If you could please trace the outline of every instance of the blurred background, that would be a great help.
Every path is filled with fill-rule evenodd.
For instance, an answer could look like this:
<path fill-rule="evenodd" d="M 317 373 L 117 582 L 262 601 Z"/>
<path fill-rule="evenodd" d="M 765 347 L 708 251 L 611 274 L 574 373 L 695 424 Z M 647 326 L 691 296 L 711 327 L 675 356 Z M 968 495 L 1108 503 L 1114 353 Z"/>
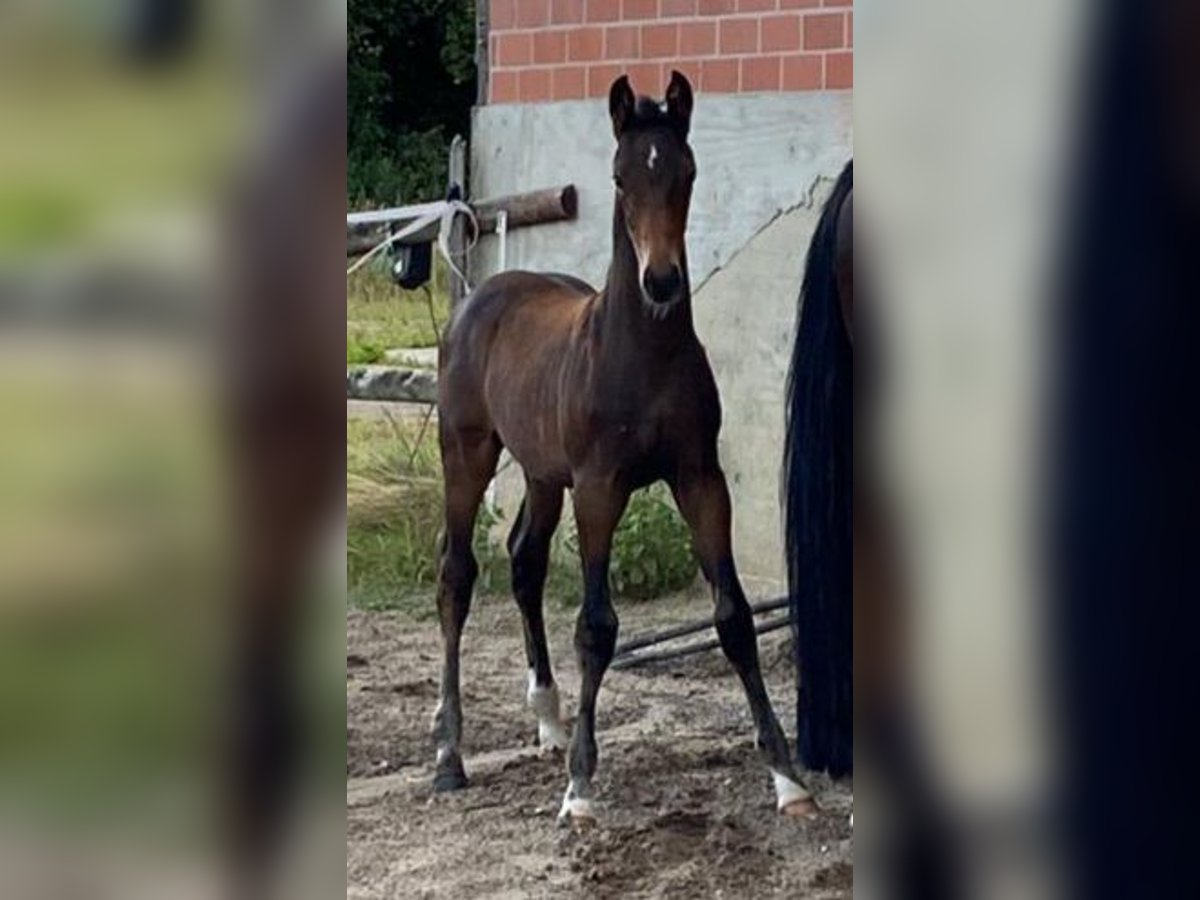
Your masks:
<path fill-rule="evenodd" d="M 255 858 L 302 859 L 294 850 L 324 831 L 301 895 L 326 896 L 341 889 L 341 624 L 320 622 L 340 596 L 344 558 L 337 503 L 338 458 L 316 462 L 318 419 L 297 417 L 322 366 L 319 355 L 301 353 L 324 305 L 341 321 L 342 283 L 312 279 L 318 260 L 305 257 L 304 236 L 342 215 L 344 182 L 344 6 L 336 3 L 248 4 L 160 0 L 51 0 L 5 4 L 0 13 L 0 552 L 0 863 L 8 896 L 219 896 L 249 885 L 267 888 Z M 264 455 L 287 473 L 327 471 L 335 503 L 306 502 L 304 536 L 283 537 L 268 508 L 288 488 L 261 488 Z M 257 811 L 275 803 L 270 768 L 306 774 L 288 817 Z M 254 837 L 281 821 L 292 836 L 272 847 Z M 274 554 L 242 552 L 265 535 L 274 535 Z M 300 698 L 277 722 L 269 715 L 285 695 Z M 288 754 L 306 735 L 313 752 Z"/>

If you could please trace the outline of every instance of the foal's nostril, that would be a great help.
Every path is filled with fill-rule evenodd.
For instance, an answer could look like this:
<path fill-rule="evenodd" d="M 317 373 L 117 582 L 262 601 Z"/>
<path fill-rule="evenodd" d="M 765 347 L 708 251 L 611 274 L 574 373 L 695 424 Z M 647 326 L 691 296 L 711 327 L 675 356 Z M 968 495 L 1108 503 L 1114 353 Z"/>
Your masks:
<path fill-rule="evenodd" d="M 673 265 L 667 269 L 662 271 L 647 270 L 643 277 L 643 287 L 651 299 L 658 303 L 668 303 L 676 297 L 682 286 L 682 272 L 678 266 Z"/>

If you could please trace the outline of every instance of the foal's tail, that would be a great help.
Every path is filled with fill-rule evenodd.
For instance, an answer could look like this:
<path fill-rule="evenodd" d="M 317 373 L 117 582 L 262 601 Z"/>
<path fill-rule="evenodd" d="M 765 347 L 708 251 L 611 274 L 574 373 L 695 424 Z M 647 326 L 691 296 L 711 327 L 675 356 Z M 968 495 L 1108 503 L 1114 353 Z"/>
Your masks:
<path fill-rule="evenodd" d="M 799 318 L 787 386 L 787 423 L 784 471 L 787 564 L 791 612 L 799 676 L 798 723 L 798 755 L 803 766 L 839 777 L 852 772 L 853 725 L 852 478 L 853 367 L 851 345 L 843 326 L 836 279 L 838 213 L 853 183 L 852 161 L 844 168 L 822 213 L 809 249 L 800 297 Z"/>

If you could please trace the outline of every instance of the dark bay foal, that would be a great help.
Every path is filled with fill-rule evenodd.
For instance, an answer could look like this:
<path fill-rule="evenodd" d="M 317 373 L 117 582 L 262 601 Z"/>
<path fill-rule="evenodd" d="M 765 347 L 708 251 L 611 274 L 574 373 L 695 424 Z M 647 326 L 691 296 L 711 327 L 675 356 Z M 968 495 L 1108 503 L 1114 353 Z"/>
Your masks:
<path fill-rule="evenodd" d="M 538 717 L 541 744 L 561 747 L 566 740 L 544 632 L 541 604 L 551 538 L 560 517 L 565 488 L 572 491 L 586 589 L 574 636 L 581 678 L 577 718 L 568 753 L 569 781 L 560 815 L 568 819 L 592 818 L 592 781 L 597 762 L 595 723 L 597 693 L 614 651 L 619 623 L 609 595 L 608 570 L 612 536 L 632 491 L 661 479 L 669 483 L 715 597 L 715 620 L 722 648 L 743 683 L 757 729 L 758 746 L 772 774 L 780 810 L 796 815 L 816 808 L 794 771 L 787 743 L 772 708 L 761 676 L 752 617 L 732 559 L 730 499 L 716 450 L 722 414 L 715 380 L 693 326 L 684 236 L 696 166 L 687 139 L 693 104 L 692 90 L 684 76 L 673 72 L 664 105 L 634 95 L 625 76 L 613 83 L 608 104 L 618 147 L 614 159 L 613 255 L 605 287 L 599 293 L 572 276 L 510 272 L 486 280 L 457 310 L 445 332 L 439 364 L 439 424 L 445 483 L 445 515 L 438 597 L 445 652 L 441 697 L 434 724 L 437 755 L 435 790 L 451 790 L 467 784 L 460 753 L 459 647 L 477 570 L 471 547 L 476 512 L 505 446 L 523 469 L 527 491 L 509 541 L 514 595 L 522 614 L 529 671 L 528 703 Z"/>

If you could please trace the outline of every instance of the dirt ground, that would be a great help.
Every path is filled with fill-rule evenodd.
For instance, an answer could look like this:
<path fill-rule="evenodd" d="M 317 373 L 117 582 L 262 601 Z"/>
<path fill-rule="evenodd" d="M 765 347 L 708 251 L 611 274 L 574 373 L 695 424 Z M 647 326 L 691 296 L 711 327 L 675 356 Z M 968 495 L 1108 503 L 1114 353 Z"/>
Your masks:
<path fill-rule="evenodd" d="M 466 791 L 434 796 L 430 788 L 433 748 L 427 732 L 437 699 L 440 641 L 436 620 L 419 620 L 402 613 L 349 612 L 347 663 L 348 797 L 347 898 L 521 899 L 550 897 L 647 898 L 852 897 L 850 789 L 809 776 L 823 810 L 814 820 L 792 820 L 776 815 L 770 778 L 754 751 L 752 724 L 739 684 L 718 650 L 634 670 L 608 672 L 601 692 L 598 713 L 600 823 L 587 831 L 558 826 L 556 817 L 566 780 L 564 759 L 538 752 L 535 718 L 523 705 L 525 666 L 519 615 L 510 597 L 476 599 L 463 641 L 464 758 L 471 785 Z M 795 683 L 787 629 L 759 638 L 770 693 L 787 732 L 794 731 Z M 706 595 L 645 604 L 618 604 L 622 637 L 709 614 Z M 547 630 L 566 715 L 573 711 L 578 686 L 571 640 L 574 613 L 547 602 Z"/>

